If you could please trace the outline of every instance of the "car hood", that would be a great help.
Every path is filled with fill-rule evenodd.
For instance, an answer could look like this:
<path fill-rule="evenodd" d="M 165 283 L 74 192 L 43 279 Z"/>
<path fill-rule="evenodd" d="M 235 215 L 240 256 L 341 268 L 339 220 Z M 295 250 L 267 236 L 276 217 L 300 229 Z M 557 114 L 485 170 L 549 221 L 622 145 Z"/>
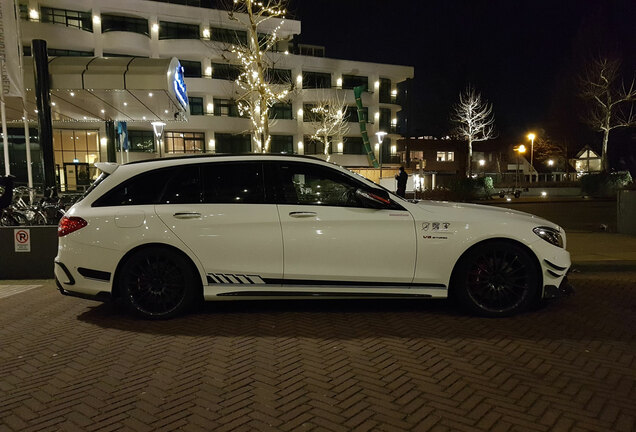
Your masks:
<path fill-rule="evenodd" d="M 448 215 L 461 212 L 461 218 L 464 219 L 505 220 L 510 221 L 511 219 L 517 222 L 526 222 L 538 226 L 547 226 L 561 230 L 558 225 L 545 219 L 532 214 L 515 210 L 493 206 L 474 204 L 453 202 L 437 201 L 418 201 L 417 207 L 432 213 Z"/>

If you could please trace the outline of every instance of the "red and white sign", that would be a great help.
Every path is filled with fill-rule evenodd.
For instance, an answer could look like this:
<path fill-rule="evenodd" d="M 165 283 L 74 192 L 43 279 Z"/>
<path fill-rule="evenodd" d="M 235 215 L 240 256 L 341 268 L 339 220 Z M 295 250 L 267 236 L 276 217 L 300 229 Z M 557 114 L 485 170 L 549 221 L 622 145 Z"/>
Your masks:
<path fill-rule="evenodd" d="M 25 228 L 21 229 L 14 229 L 14 240 L 15 252 L 31 252 L 30 237 L 30 230 Z"/>

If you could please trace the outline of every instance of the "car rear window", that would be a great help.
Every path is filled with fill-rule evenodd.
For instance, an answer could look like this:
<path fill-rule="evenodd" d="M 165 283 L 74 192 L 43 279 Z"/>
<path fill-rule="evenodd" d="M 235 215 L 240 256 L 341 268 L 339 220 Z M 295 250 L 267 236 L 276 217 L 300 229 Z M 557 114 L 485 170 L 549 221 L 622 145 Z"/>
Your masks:
<path fill-rule="evenodd" d="M 169 168 L 146 172 L 133 177 L 116 186 L 95 201 L 91 206 L 96 207 L 135 205 L 155 204 L 158 200 L 162 193 L 167 180 L 174 174 L 175 168 Z"/>

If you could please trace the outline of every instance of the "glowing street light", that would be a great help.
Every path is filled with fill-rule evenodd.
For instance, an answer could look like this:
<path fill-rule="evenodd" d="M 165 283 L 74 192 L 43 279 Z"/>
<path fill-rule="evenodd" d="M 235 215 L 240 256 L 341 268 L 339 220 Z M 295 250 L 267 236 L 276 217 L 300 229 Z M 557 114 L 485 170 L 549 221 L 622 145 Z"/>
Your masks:
<path fill-rule="evenodd" d="M 533 146 L 536 135 L 533 133 L 529 133 L 527 136 L 528 139 L 531 140 L 531 157 L 530 164 L 533 171 L 534 171 L 533 160 Z M 532 171 L 531 174 L 531 180 L 532 182 L 533 175 Z"/>
<path fill-rule="evenodd" d="M 383 131 L 379 131 L 375 133 L 378 138 L 379 148 L 379 152 L 380 178 L 379 183 L 381 182 L 382 174 L 382 143 L 384 138 L 387 134 L 388 133 Z"/>
<path fill-rule="evenodd" d="M 520 155 L 526 152 L 526 147 L 522 144 L 520 145 L 514 149 L 517 153 L 517 167 L 515 179 L 515 188 L 516 190 L 518 186 L 519 172 L 519 167 Z"/>

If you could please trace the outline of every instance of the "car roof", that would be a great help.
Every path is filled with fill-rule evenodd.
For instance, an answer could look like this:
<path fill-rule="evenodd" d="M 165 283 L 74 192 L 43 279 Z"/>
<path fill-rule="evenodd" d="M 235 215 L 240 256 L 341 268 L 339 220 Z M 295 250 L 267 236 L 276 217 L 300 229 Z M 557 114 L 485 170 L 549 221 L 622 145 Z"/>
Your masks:
<path fill-rule="evenodd" d="M 212 158 L 217 159 L 241 157 L 253 157 L 257 158 L 262 157 L 270 157 L 307 160 L 326 162 L 319 158 L 312 156 L 277 153 L 244 153 L 222 154 L 217 153 L 213 154 L 208 154 L 186 155 L 166 157 L 134 161 L 123 165 L 132 165 L 175 160 L 186 160 Z"/>

